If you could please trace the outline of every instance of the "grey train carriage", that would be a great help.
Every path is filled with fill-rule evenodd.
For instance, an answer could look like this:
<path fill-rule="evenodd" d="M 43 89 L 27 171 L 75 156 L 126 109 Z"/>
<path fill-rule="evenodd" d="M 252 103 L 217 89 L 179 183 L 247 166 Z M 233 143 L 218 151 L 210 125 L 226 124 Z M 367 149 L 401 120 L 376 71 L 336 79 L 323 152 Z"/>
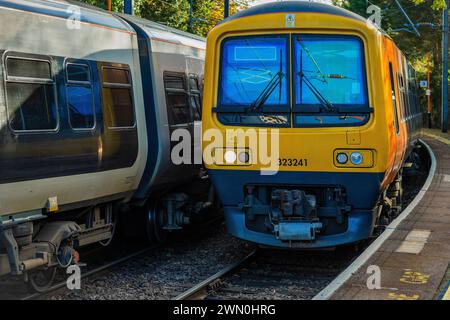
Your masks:
<path fill-rule="evenodd" d="M 57 267 L 73 260 L 74 249 L 93 243 L 109 244 L 114 232 L 118 214 L 127 223 L 137 219 L 136 211 L 143 212 L 146 232 L 151 240 L 163 241 L 168 230 L 179 229 L 193 215 L 211 204 L 211 190 L 200 165 L 189 164 L 176 165 L 171 162 L 171 134 L 177 129 L 185 129 L 192 134 L 191 157 L 199 157 L 201 100 L 205 46 L 205 39 L 132 16 L 112 14 L 70 1 L 15 1 L 0 1 L 0 270 L 0 274 L 24 275 L 33 288 L 38 290 L 47 284 Z M 191 190 L 190 195 L 181 190 Z"/>

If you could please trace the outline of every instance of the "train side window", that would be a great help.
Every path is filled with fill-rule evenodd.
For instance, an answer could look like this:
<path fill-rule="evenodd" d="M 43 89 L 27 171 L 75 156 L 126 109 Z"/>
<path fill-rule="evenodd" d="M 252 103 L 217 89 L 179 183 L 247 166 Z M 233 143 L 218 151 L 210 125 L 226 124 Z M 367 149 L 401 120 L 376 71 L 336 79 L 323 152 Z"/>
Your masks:
<path fill-rule="evenodd" d="M 410 103 L 408 97 L 408 93 L 407 80 L 405 79 L 406 75 L 403 70 L 400 75 L 401 81 L 401 89 L 403 105 L 403 110 L 402 108 L 403 115 L 402 119 L 404 120 L 408 120 L 410 118 L 411 114 L 411 108 Z"/>
<path fill-rule="evenodd" d="M 408 95 L 408 90 L 407 81 L 405 78 L 406 75 L 401 74 L 402 82 L 402 87 L 404 106 L 405 114 L 408 119 L 410 118 L 411 114 L 411 107 Z"/>
<path fill-rule="evenodd" d="M 108 128 L 127 128 L 134 127 L 135 123 L 135 119 L 133 103 L 133 97 L 131 77 L 129 69 L 124 67 L 108 67 L 102 67 L 102 94 L 103 100 L 105 121 Z"/>
<path fill-rule="evenodd" d="M 9 124 L 12 130 L 17 131 L 52 131 L 57 129 L 58 123 L 57 105 L 56 101 L 55 84 L 52 73 L 51 62 L 49 58 L 40 56 L 15 54 L 12 53 L 5 58 L 6 74 L 6 86 L 7 104 Z"/>
<path fill-rule="evenodd" d="M 89 65 L 78 63 L 66 63 L 66 75 L 67 101 L 69 112 L 69 123 L 73 129 L 93 129 L 95 125 L 95 116 L 94 101 L 92 80 Z"/>
<path fill-rule="evenodd" d="M 170 72 L 164 72 L 163 76 L 166 95 L 166 104 L 169 120 L 170 125 L 182 124 L 191 123 L 191 113 L 190 115 L 188 96 L 186 85 L 185 75 L 184 73 Z"/>
<path fill-rule="evenodd" d="M 198 76 L 192 73 L 189 77 L 190 100 L 192 111 L 194 116 L 194 120 L 199 121 L 197 120 L 201 120 L 201 103 L 202 105 L 201 97 L 201 93 Z"/>
<path fill-rule="evenodd" d="M 389 68 L 391 84 L 391 91 L 394 114 L 394 120 L 396 132 L 398 135 L 399 131 L 399 127 L 398 110 L 396 94 L 395 88 L 394 75 L 392 63 L 390 61 L 389 66 Z"/>

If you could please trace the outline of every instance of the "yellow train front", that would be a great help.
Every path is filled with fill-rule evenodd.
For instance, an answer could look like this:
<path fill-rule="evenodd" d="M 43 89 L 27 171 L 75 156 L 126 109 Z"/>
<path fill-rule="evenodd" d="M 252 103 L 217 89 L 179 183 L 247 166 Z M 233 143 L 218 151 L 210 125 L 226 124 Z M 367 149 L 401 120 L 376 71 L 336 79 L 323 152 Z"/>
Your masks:
<path fill-rule="evenodd" d="M 417 134 L 423 120 L 418 103 L 416 74 L 391 39 L 363 18 L 343 9 L 323 4 L 290 1 L 257 6 L 240 12 L 225 20 L 208 34 L 203 107 L 203 144 L 204 160 L 217 192 L 223 204 L 228 230 L 236 237 L 267 246 L 291 248 L 313 248 L 330 247 L 359 241 L 370 237 L 383 212 L 382 204 L 389 204 L 391 212 L 401 208 L 401 174 L 403 166 L 417 140 Z"/>

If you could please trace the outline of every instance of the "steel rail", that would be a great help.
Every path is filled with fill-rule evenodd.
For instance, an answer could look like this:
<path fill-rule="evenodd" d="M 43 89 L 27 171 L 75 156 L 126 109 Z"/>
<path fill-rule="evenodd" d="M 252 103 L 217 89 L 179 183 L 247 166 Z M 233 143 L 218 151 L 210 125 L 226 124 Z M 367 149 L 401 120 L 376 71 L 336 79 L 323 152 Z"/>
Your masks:
<path fill-rule="evenodd" d="M 203 281 L 194 286 L 172 299 L 173 300 L 188 300 L 193 297 L 197 295 L 201 292 L 207 289 L 208 286 L 212 283 L 242 267 L 255 258 L 257 253 L 258 249 L 256 249 L 241 260 L 226 267 L 221 270 Z"/>

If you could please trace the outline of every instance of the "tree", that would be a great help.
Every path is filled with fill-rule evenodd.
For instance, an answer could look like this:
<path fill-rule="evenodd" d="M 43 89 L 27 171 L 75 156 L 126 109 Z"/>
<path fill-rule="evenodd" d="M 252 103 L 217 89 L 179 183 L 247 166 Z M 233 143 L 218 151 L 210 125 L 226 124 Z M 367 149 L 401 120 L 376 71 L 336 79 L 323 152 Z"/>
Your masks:
<path fill-rule="evenodd" d="M 189 12 L 189 0 L 141 0 L 137 5 L 139 11 L 139 15 L 144 18 L 148 19 L 152 21 L 157 22 L 182 30 L 186 31 L 188 26 Z"/>
<path fill-rule="evenodd" d="M 224 0 L 192 0 L 193 6 L 193 20 L 191 24 L 189 22 L 189 0 L 141 0 L 139 6 L 139 12 L 141 16 L 150 20 L 159 22 L 178 29 L 189 31 L 198 35 L 205 36 L 217 23 L 223 19 L 224 7 Z M 230 14 L 234 13 L 238 10 L 248 7 L 249 0 L 231 1 L 230 2 Z M 190 31 L 190 24 L 192 27 Z"/>
<path fill-rule="evenodd" d="M 107 10 L 108 8 L 108 1 L 106 0 L 79 0 L 82 2 L 101 8 Z M 123 0 L 112 0 L 112 11 L 117 12 L 119 12 L 123 11 Z"/>
<path fill-rule="evenodd" d="M 134 14 L 141 17 L 178 29 L 191 32 L 204 37 L 217 23 L 223 19 L 224 11 L 224 0 L 192 0 L 193 8 L 192 22 L 189 17 L 190 8 L 190 4 L 189 0 L 134 0 Z M 238 0 L 236 1 L 230 0 L 230 15 L 247 7 L 252 0 Z M 107 9 L 107 0 L 80 0 L 83 2 L 103 9 Z M 112 12 L 123 12 L 123 0 L 112 0 Z"/>

